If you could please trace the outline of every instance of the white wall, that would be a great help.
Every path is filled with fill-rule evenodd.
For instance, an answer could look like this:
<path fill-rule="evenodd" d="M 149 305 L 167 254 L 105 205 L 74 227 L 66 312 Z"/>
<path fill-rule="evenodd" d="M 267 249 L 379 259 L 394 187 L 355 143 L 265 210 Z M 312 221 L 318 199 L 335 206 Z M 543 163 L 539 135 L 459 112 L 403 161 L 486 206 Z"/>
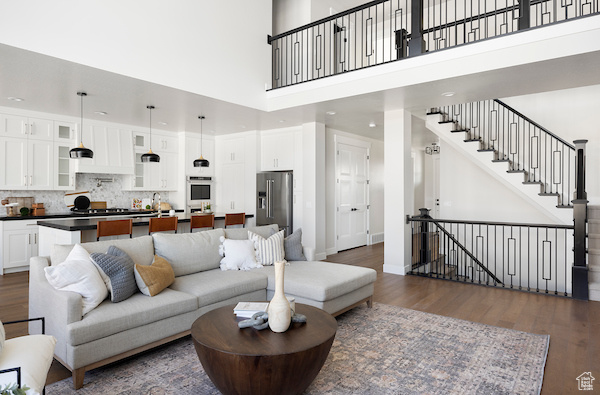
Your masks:
<path fill-rule="evenodd" d="M 25 2 L 0 2 L 0 42 L 6 44 L 128 76 L 255 108 L 264 108 L 265 83 L 270 81 L 271 64 L 270 47 L 267 43 L 267 35 L 271 34 L 272 16 L 271 0 L 196 1 L 174 0 L 166 2 L 157 0 L 139 1 L 97 0 L 80 1 L 74 0 L 33 0 Z"/>
<path fill-rule="evenodd" d="M 598 109 L 600 109 L 600 85 L 594 85 L 585 87 L 500 99 L 507 104 L 558 136 L 570 143 L 577 139 L 588 139 L 589 141 L 586 147 L 587 169 L 586 187 L 590 204 L 600 205 L 600 181 L 596 173 L 600 166 L 600 125 L 598 121 Z"/>
<path fill-rule="evenodd" d="M 311 0 L 273 0 L 273 35 L 277 35 L 312 22 L 311 17 Z"/>
<path fill-rule="evenodd" d="M 544 214 L 525 199 L 502 184 L 477 165 L 447 144 L 442 142 L 440 146 L 440 219 L 473 220 L 500 222 L 541 223 L 547 224 L 556 222 Z"/>

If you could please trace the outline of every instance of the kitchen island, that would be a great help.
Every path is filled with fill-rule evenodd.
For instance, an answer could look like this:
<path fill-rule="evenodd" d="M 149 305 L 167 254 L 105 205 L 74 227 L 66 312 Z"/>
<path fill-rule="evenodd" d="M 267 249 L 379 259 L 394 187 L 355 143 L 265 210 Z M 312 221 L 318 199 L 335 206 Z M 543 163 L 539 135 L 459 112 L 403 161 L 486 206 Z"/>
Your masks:
<path fill-rule="evenodd" d="M 43 256 L 50 256 L 53 244 L 72 244 L 96 241 L 96 236 L 97 222 L 102 221 L 132 218 L 133 222 L 133 237 L 148 235 L 148 231 L 149 221 L 151 217 L 156 217 L 158 213 L 151 213 L 147 214 L 139 213 L 107 217 L 79 218 L 67 218 L 38 221 L 39 229 L 39 248 L 38 255 Z M 185 233 L 190 231 L 190 217 L 203 214 L 176 213 L 174 216 L 178 218 L 178 233 Z M 215 213 L 215 227 L 224 227 L 225 214 L 221 213 Z M 247 226 L 253 226 L 254 214 L 246 214 Z M 126 238 L 129 236 L 110 236 L 113 238 Z M 163 213 L 163 217 L 169 216 L 168 213 Z"/>

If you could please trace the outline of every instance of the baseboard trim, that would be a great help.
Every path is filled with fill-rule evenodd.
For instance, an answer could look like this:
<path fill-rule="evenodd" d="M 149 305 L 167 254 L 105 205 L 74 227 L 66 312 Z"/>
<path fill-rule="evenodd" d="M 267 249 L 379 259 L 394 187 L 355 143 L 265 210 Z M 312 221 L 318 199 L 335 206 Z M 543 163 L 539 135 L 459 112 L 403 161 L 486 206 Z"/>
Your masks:
<path fill-rule="evenodd" d="M 316 261 L 320 261 L 326 259 L 327 257 L 327 253 L 323 252 L 324 253 L 319 253 L 315 254 L 314 260 Z"/>
<path fill-rule="evenodd" d="M 402 266 L 385 264 L 384 262 L 383 268 L 383 272 L 386 273 L 392 274 L 403 275 L 405 274 L 404 267 Z"/>
<path fill-rule="evenodd" d="M 336 248 L 334 247 L 332 248 L 326 249 L 326 254 L 327 256 L 335 254 L 338 252 Z"/>

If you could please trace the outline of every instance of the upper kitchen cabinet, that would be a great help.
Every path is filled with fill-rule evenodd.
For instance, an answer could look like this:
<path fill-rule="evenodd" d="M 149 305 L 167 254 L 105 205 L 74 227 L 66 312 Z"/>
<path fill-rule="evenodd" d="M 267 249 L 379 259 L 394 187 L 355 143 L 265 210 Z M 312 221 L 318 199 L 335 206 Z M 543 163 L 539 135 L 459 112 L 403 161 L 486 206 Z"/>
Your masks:
<path fill-rule="evenodd" d="M 222 164 L 235 163 L 245 163 L 245 141 L 244 137 L 225 137 L 220 140 L 220 144 L 218 157 L 219 157 Z"/>
<path fill-rule="evenodd" d="M 75 188 L 75 174 L 74 169 L 75 165 L 74 161 L 70 158 L 70 154 L 69 152 L 73 145 L 70 143 L 55 142 L 54 143 L 54 167 L 55 171 L 53 172 L 54 176 L 54 190 L 71 190 Z"/>
<path fill-rule="evenodd" d="M 151 138 L 151 147 L 154 152 L 169 152 L 178 153 L 178 136 L 173 134 L 169 134 L 157 132 L 153 132 Z"/>
<path fill-rule="evenodd" d="M 133 174 L 134 174 L 134 153 L 131 130 L 100 124 L 89 124 L 88 122 L 83 131 L 83 136 L 82 140 L 85 147 L 91 149 L 94 153 L 93 159 L 77 159 L 75 171 L 85 173 Z"/>
<path fill-rule="evenodd" d="M 214 138 L 204 136 L 202 139 L 202 145 L 199 135 L 197 137 L 186 134 L 185 141 L 185 150 L 186 148 L 185 162 L 186 176 L 214 176 L 216 163 L 215 160 L 215 143 Z M 208 167 L 194 167 L 193 162 L 201 156 L 210 162 Z"/>
<path fill-rule="evenodd" d="M 54 121 L 54 142 L 61 142 L 70 143 L 76 139 L 76 124 L 71 122 Z"/>
<path fill-rule="evenodd" d="M 294 166 L 294 131 L 263 131 L 261 134 L 261 171 L 274 171 L 293 170 Z"/>
<path fill-rule="evenodd" d="M 149 133 L 143 132 L 134 131 L 133 130 L 132 135 L 133 146 L 135 150 L 141 150 L 148 151 L 150 147 L 150 137 Z"/>
<path fill-rule="evenodd" d="M 54 147 L 52 141 L 7 137 L 0 137 L 0 187 L 4 189 L 27 190 L 49 190 L 53 189 L 53 169 Z"/>
<path fill-rule="evenodd" d="M 38 140 L 43 140 L 52 141 L 54 137 L 54 123 L 52 120 L 40 119 L 14 115 L 0 114 L 0 135 L 11 137 L 30 138 Z"/>

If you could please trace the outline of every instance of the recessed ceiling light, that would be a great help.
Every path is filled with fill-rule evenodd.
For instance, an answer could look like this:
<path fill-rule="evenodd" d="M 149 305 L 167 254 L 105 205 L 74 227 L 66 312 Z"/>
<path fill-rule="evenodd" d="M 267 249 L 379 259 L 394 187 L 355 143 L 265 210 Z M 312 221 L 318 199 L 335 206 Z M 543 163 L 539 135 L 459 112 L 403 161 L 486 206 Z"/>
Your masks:
<path fill-rule="evenodd" d="M 8 100 L 19 102 L 24 101 L 24 99 L 23 98 L 15 97 L 7 97 Z"/>
<path fill-rule="evenodd" d="M 447 97 L 451 97 L 455 95 L 455 92 L 445 92 L 440 95 Z"/>
<path fill-rule="evenodd" d="M 337 113 L 334 111 L 327 111 L 326 114 L 329 115 L 334 115 Z"/>
<path fill-rule="evenodd" d="M 95 111 L 94 113 L 99 115 L 104 116 L 108 114 L 107 112 L 103 111 Z"/>
<path fill-rule="evenodd" d="M 163 121 L 157 122 L 161 125 L 168 125 L 168 123 Z"/>
<path fill-rule="evenodd" d="M 280 122 L 278 123 L 283 123 L 286 121 L 283 119 L 278 121 Z"/>
<path fill-rule="evenodd" d="M 369 127 L 373 128 L 377 126 L 376 125 L 374 122 L 370 122 L 369 125 Z"/>

